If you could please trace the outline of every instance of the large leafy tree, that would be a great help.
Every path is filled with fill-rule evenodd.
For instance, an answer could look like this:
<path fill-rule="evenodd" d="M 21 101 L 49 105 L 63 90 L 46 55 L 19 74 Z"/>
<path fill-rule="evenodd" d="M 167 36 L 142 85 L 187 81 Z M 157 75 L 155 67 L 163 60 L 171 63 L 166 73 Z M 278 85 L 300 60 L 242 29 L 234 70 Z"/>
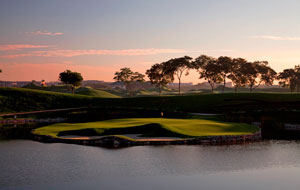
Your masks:
<path fill-rule="evenodd" d="M 208 82 L 211 87 L 212 92 L 214 92 L 215 85 L 221 82 L 222 82 L 222 76 L 221 74 L 219 64 L 218 66 L 217 61 L 215 58 L 204 55 L 202 55 L 195 59 L 195 60 L 192 64 L 193 68 L 197 69 L 198 73 L 199 71 L 200 77 L 198 78 L 202 79 L 202 78 L 208 81 Z"/>
<path fill-rule="evenodd" d="M 175 58 L 163 63 L 165 68 L 166 74 L 171 74 L 175 75 L 178 80 L 179 89 L 178 92 L 180 95 L 181 91 L 181 79 L 184 72 L 186 72 L 185 75 L 187 75 L 190 73 L 188 72 L 191 67 L 191 62 L 192 58 L 188 56 L 183 56 L 185 57 Z"/>
<path fill-rule="evenodd" d="M 69 70 L 67 70 L 59 74 L 59 80 L 64 83 L 68 85 L 71 85 L 72 92 L 74 95 L 74 91 L 75 87 L 76 87 L 80 86 L 83 79 L 83 78 L 80 73 L 76 72 L 73 72 Z"/>
<path fill-rule="evenodd" d="M 172 74 L 167 72 L 165 68 L 165 64 L 163 63 L 159 63 L 152 65 L 150 69 L 146 71 L 146 74 L 150 80 L 151 84 L 152 84 L 156 85 L 159 89 L 159 95 L 161 95 L 162 88 L 166 86 L 169 83 L 173 81 L 173 76 Z"/>
<path fill-rule="evenodd" d="M 260 73 L 259 70 L 260 67 L 259 62 L 246 62 L 242 64 L 240 68 L 243 73 L 243 74 L 246 78 L 246 84 L 249 86 L 250 90 L 251 91 L 260 85 L 259 83 L 256 87 L 255 85 L 259 82 L 257 82 L 257 78 L 258 78 Z"/>
<path fill-rule="evenodd" d="M 121 68 L 120 71 L 115 73 L 115 77 L 113 79 L 117 81 L 123 82 L 127 91 L 129 91 L 130 96 L 131 96 L 135 86 L 133 83 L 138 82 L 144 82 L 144 77 L 146 76 L 142 74 L 137 72 L 133 72 L 130 68 L 124 67 L 126 68 Z"/>
<path fill-rule="evenodd" d="M 133 71 L 131 71 L 131 69 L 126 67 L 125 68 L 121 68 L 120 71 L 121 72 L 117 72 L 115 73 L 115 77 L 113 79 L 117 81 L 123 82 L 124 84 L 126 89 L 127 89 L 129 84 L 131 81 L 131 76 L 133 75 Z"/>
<path fill-rule="evenodd" d="M 298 93 L 300 90 L 300 65 L 296 65 L 294 69 L 295 70 L 296 80 L 295 82 L 296 84 L 295 83 L 297 90 Z"/>
<path fill-rule="evenodd" d="M 220 56 L 216 61 L 217 66 L 219 67 L 219 71 L 222 78 L 223 84 L 222 92 L 224 92 L 226 84 L 226 79 L 230 73 L 232 69 L 232 65 L 233 59 L 230 57 L 224 56 Z"/>
<path fill-rule="evenodd" d="M 191 64 L 192 68 L 198 70 L 196 71 L 200 72 L 203 66 L 203 65 L 207 64 L 213 60 L 214 60 L 214 58 L 206 55 L 201 55 L 195 59 Z"/>
<path fill-rule="evenodd" d="M 256 61 L 254 62 L 245 64 L 244 66 L 246 67 L 245 70 L 250 90 L 251 91 L 256 88 L 260 86 L 261 84 L 268 85 L 272 85 L 275 79 L 277 74 L 272 68 L 268 66 L 268 62 L 266 61 Z"/>
<path fill-rule="evenodd" d="M 242 58 L 234 58 L 232 62 L 232 65 L 230 73 L 228 76 L 228 77 L 232 82 L 234 86 L 235 90 L 236 93 L 237 91 L 237 89 L 241 87 L 246 85 L 247 83 L 247 77 L 246 75 L 247 71 L 245 65 L 247 64 L 247 60 L 246 60 Z"/>
<path fill-rule="evenodd" d="M 291 92 L 295 91 L 295 90 L 298 85 L 299 88 L 299 82 L 300 76 L 299 72 L 297 72 L 298 67 L 296 65 L 295 69 L 286 69 L 279 73 L 278 77 L 277 77 L 279 81 L 279 84 L 284 87 L 289 87 L 289 88 Z M 299 89 L 298 87 L 297 92 Z"/>

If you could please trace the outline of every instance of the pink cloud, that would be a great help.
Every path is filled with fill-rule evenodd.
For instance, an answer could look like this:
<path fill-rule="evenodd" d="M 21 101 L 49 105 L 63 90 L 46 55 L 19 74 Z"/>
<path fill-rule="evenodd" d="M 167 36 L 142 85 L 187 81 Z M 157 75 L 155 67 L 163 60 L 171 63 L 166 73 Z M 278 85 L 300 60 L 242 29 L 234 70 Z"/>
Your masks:
<path fill-rule="evenodd" d="M 0 45 L 0 51 L 11 51 L 16 50 L 29 49 L 42 48 L 46 48 L 50 46 L 37 45 L 23 44 L 8 44 L 6 45 Z"/>
<path fill-rule="evenodd" d="M 56 49 L 52 50 L 34 51 L 33 51 L 29 53 L 19 54 L 13 54 L 0 56 L 0 57 L 7 58 L 29 57 L 37 57 L 35 56 L 42 57 L 73 57 L 77 56 L 96 55 L 107 55 L 128 56 L 132 56 L 147 55 L 166 54 L 183 53 L 187 53 L 191 51 L 189 51 L 181 49 L 137 49 L 117 50 L 73 50 Z"/>
<path fill-rule="evenodd" d="M 118 70 L 119 66 L 110 67 L 100 66 L 78 65 L 73 65 L 69 63 L 60 62 L 62 63 L 45 63 L 41 64 L 23 63 L 0 63 L 0 67 L 3 71 L 0 76 L 0 80 L 7 81 L 22 81 L 41 80 L 43 79 L 47 81 L 57 81 L 59 73 L 64 71 L 68 69 L 73 71 L 80 72 L 85 80 L 100 80 L 113 81 L 113 76 L 114 72 Z"/>
<path fill-rule="evenodd" d="M 37 30 L 39 31 L 30 32 L 30 34 L 37 35 L 41 35 L 52 36 L 56 36 L 63 35 L 63 33 L 59 32 L 50 32 L 46 30 L 45 31 Z"/>
<path fill-rule="evenodd" d="M 265 35 L 261 35 L 257 36 L 250 36 L 250 38 L 266 39 L 270 40 L 283 41 L 299 41 L 300 39 L 300 37 L 295 37 L 283 36 L 285 37 L 281 36 Z"/>

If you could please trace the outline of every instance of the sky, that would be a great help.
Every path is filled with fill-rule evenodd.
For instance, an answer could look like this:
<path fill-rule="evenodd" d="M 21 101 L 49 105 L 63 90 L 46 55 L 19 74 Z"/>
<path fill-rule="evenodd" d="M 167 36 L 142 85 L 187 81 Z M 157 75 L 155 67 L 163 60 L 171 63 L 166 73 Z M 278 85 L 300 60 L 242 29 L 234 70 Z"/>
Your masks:
<path fill-rule="evenodd" d="M 67 69 L 81 73 L 85 80 L 96 80 L 113 81 L 114 73 L 123 67 L 128 67 L 135 71 L 143 73 L 153 65 L 170 59 L 187 55 L 195 58 L 203 54 L 215 57 L 222 56 L 241 57 L 251 61 L 268 61 L 270 66 L 278 72 L 286 68 L 292 68 L 300 63 L 300 1 L 296 0 L 53 0 L 49 1 L 35 0 L 0 0 L 0 70 L 0 80 L 7 81 L 27 81 L 36 80 L 57 81 L 59 73 Z M 183 82 L 199 83 L 199 75 L 194 71 L 183 78 Z"/>

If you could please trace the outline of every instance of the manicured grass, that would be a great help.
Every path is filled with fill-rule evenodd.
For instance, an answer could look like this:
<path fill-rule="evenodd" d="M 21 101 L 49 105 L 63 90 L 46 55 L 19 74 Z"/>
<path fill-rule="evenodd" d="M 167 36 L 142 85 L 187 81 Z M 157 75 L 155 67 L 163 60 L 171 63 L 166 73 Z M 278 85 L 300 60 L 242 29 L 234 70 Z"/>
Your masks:
<path fill-rule="evenodd" d="M 33 134 L 44 135 L 49 135 L 53 137 L 58 137 L 61 135 L 84 135 L 82 136 L 106 135 L 138 134 L 143 134 L 143 136 L 162 137 L 168 136 L 177 137 L 201 137 L 208 136 L 231 135 L 238 135 L 251 134 L 258 131 L 258 127 L 246 124 L 238 123 L 221 122 L 199 119 L 172 119 L 150 118 L 129 118 L 125 119 L 118 119 L 86 123 L 60 123 L 40 128 L 34 130 Z"/>
<path fill-rule="evenodd" d="M 94 89 L 90 87 L 81 87 L 75 89 L 75 94 L 82 95 L 93 96 L 103 98 L 118 98 L 121 97 L 108 92 L 102 90 Z M 48 86 L 42 87 L 44 86 L 39 86 L 28 84 L 30 85 L 27 85 L 23 88 L 29 89 L 40 90 L 44 91 L 55 92 L 66 93 L 71 94 L 72 92 L 70 89 L 70 87 L 63 85 L 52 86 Z"/>
<path fill-rule="evenodd" d="M 94 89 L 89 87 L 83 87 L 76 89 L 75 93 L 77 94 L 91 96 L 99 97 L 104 98 L 120 98 L 120 96 L 115 95 L 111 93 L 101 90 Z"/>
<path fill-rule="evenodd" d="M 114 99 L 112 98 L 105 98 L 90 96 L 64 93 L 56 92 L 52 92 L 41 90 L 21 88 L 14 88 L 0 87 L 0 113 L 22 112 L 43 110 L 65 108 L 84 107 L 88 106 L 101 105 L 104 99 Z"/>

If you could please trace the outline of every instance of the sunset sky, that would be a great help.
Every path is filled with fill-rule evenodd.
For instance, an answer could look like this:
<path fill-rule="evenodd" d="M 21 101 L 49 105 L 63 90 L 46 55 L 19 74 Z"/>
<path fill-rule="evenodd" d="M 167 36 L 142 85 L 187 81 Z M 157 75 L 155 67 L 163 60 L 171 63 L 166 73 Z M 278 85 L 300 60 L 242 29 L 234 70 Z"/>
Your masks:
<path fill-rule="evenodd" d="M 122 67 L 129 67 L 133 70 L 144 73 L 152 64 L 162 62 L 172 58 L 188 55 L 194 58 L 202 54 L 218 57 L 222 55 L 245 58 L 251 61 L 260 60 L 266 60 L 278 72 L 286 68 L 290 68 L 300 64 L 300 0 L 294 0 L 68 0 L 34 0 L 0 0 L 0 67 L 3 71 L 0 75 L 0 80 L 10 81 L 35 80 L 57 81 L 59 73 L 67 69 L 82 73 L 85 80 L 96 80 L 113 81 L 113 74 Z M 189 76 L 184 78 L 182 82 L 199 82 L 198 75 L 194 72 Z"/>

